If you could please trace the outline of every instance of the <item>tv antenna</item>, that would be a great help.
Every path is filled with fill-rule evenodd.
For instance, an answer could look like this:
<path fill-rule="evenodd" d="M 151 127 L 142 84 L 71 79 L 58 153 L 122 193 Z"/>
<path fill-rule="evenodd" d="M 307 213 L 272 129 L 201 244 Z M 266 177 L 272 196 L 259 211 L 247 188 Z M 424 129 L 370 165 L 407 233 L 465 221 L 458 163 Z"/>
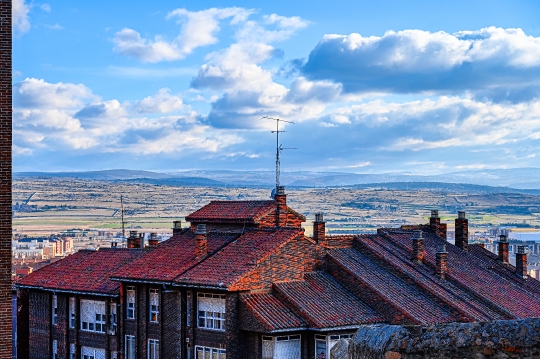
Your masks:
<path fill-rule="evenodd" d="M 260 119 L 267 119 L 271 120 L 276 121 L 276 129 L 275 131 L 271 131 L 271 133 L 276 133 L 276 192 L 280 185 L 280 155 L 283 150 L 290 149 L 297 149 L 295 148 L 285 148 L 280 144 L 279 143 L 279 133 L 287 132 L 285 131 L 279 130 L 279 123 L 282 122 L 293 124 L 295 123 L 293 122 L 267 116 L 265 116 Z"/>
<path fill-rule="evenodd" d="M 121 195 L 121 212 L 122 230 L 122 241 L 126 240 L 125 239 L 125 229 L 124 212 L 123 199 L 123 195 Z"/>

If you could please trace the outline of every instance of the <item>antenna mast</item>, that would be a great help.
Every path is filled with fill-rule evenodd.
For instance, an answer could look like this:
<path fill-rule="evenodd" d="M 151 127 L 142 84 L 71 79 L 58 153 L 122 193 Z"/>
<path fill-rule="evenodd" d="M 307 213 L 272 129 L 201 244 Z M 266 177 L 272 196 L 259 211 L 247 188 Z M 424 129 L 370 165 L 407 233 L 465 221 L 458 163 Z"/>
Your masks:
<path fill-rule="evenodd" d="M 280 157 L 281 151 L 285 150 L 286 149 L 297 149 L 295 148 L 283 148 L 281 144 L 279 144 L 279 133 L 287 132 L 285 131 L 279 130 L 279 124 L 280 122 L 284 122 L 292 124 L 294 124 L 294 122 L 278 119 L 280 118 L 274 118 L 267 116 L 265 116 L 260 119 L 267 119 L 276 121 L 276 129 L 275 131 L 271 131 L 271 133 L 276 133 L 276 192 L 280 185 Z"/>
<path fill-rule="evenodd" d="M 125 229 L 124 214 L 123 197 L 123 195 L 121 195 L 121 212 L 122 230 L 122 240 L 125 240 Z"/>

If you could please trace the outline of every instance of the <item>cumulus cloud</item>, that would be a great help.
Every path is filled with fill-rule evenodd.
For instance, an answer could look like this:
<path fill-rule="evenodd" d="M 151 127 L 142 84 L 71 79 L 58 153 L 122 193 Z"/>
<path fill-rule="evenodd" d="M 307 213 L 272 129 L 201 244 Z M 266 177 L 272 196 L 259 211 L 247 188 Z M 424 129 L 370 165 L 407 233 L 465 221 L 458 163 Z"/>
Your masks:
<path fill-rule="evenodd" d="M 215 43 L 219 40 L 214 36 L 219 29 L 219 20 L 231 18 L 230 24 L 236 24 L 245 20 L 253 11 L 242 8 L 232 7 L 230 8 L 214 8 L 193 12 L 188 11 L 185 9 L 178 9 L 174 10 L 167 15 L 167 19 L 174 18 L 179 18 L 179 21 L 182 25 L 180 33 L 175 39 L 169 41 L 157 35 L 154 39 L 145 39 L 135 30 L 129 28 L 125 28 L 115 34 L 113 41 L 116 44 L 114 50 L 122 55 L 136 58 L 144 62 L 148 62 L 153 63 L 163 61 L 170 61 L 182 59 L 187 55 L 191 53 L 198 47 L 210 45 Z"/>
<path fill-rule="evenodd" d="M 182 99 L 180 96 L 170 95 L 170 89 L 164 88 L 158 91 L 156 95 L 147 97 L 141 100 L 136 102 L 135 108 L 137 112 L 144 113 L 165 113 L 174 112 L 180 110 L 184 107 Z"/>
<path fill-rule="evenodd" d="M 520 89 L 528 86 L 537 89 L 540 84 L 540 38 L 526 35 L 521 29 L 505 29 L 490 27 L 475 31 L 463 31 L 451 34 L 442 31 L 433 33 L 420 30 L 389 31 L 380 37 L 375 36 L 365 37 L 356 33 L 348 35 L 326 35 L 311 52 L 306 62 L 301 67 L 302 74 L 311 79 L 332 81 L 343 84 L 344 91 L 356 92 L 419 93 L 423 92 L 452 93 L 467 91 L 482 91 L 482 96 L 505 98 L 504 92 L 515 94 L 514 99 L 521 98 Z"/>
<path fill-rule="evenodd" d="M 93 151 L 93 153 L 131 153 L 147 155 L 152 154 L 181 152 L 185 154 L 196 152 L 211 153 L 242 141 L 242 137 L 212 127 L 203 123 L 202 119 L 197 113 L 190 111 L 179 116 L 163 116 L 164 113 L 177 111 L 184 108 L 181 97 L 170 94 L 170 90 L 166 88 L 159 90 L 156 94 L 137 101 L 133 105 L 128 102 L 121 103 L 115 99 L 103 101 L 85 86 L 66 83 L 51 83 L 38 79 L 27 79 L 14 85 L 14 119 L 13 126 L 14 148 L 18 155 L 30 155 L 37 150 L 62 150 Z"/>
<path fill-rule="evenodd" d="M 23 0 L 12 0 L 12 25 L 15 30 L 21 33 L 29 32 L 31 25 L 30 26 L 29 16 L 30 6 Z"/>

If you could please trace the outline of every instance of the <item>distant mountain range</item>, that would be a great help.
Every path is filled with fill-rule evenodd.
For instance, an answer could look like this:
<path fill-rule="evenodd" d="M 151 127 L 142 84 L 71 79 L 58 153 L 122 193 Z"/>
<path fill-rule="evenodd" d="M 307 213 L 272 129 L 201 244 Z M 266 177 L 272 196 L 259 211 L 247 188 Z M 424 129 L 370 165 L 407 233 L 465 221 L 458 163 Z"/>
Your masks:
<path fill-rule="evenodd" d="M 352 186 L 364 185 L 392 188 L 403 187 L 412 189 L 429 188 L 456 188 L 455 184 L 481 186 L 475 189 L 479 191 L 499 192 L 513 190 L 510 192 L 534 193 L 538 192 L 529 190 L 540 190 L 540 168 L 518 168 L 514 169 L 486 170 L 470 170 L 437 175 L 419 175 L 399 173 L 365 174 L 354 173 L 301 171 L 282 173 L 281 182 L 284 186 L 307 187 Z M 76 178 L 94 180 L 108 180 L 138 182 L 167 185 L 237 186 L 265 186 L 272 187 L 275 182 L 275 172 L 269 171 L 196 170 L 166 173 L 147 171 L 117 169 L 110 170 L 79 172 L 17 172 L 13 173 L 13 178 Z M 487 187 L 494 187 L 490 191 Z"/>

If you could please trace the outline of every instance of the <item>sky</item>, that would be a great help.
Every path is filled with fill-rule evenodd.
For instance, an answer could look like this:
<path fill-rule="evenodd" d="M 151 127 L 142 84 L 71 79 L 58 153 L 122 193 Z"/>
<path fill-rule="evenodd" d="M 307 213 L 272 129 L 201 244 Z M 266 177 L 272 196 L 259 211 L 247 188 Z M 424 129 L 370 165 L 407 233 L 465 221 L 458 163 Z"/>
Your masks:
<path fill-rule="evenodd" d="M 322 1 L 150 1 L 13 0 L 13 171 L 81 171 L 119 168 L 171 172 L 197 169 L 210 170 L 273 170 L 275 158 L 275 121 L 263 117 L 286 119 L 280 139 L 284 149 L 281 164 L 284 171 L 332 171 L 366 173 L 399 172 L 433 174 L 484 168 L 540 167 L 540 1 L 491 1 L 348 0 L 336 2 Z"/>

